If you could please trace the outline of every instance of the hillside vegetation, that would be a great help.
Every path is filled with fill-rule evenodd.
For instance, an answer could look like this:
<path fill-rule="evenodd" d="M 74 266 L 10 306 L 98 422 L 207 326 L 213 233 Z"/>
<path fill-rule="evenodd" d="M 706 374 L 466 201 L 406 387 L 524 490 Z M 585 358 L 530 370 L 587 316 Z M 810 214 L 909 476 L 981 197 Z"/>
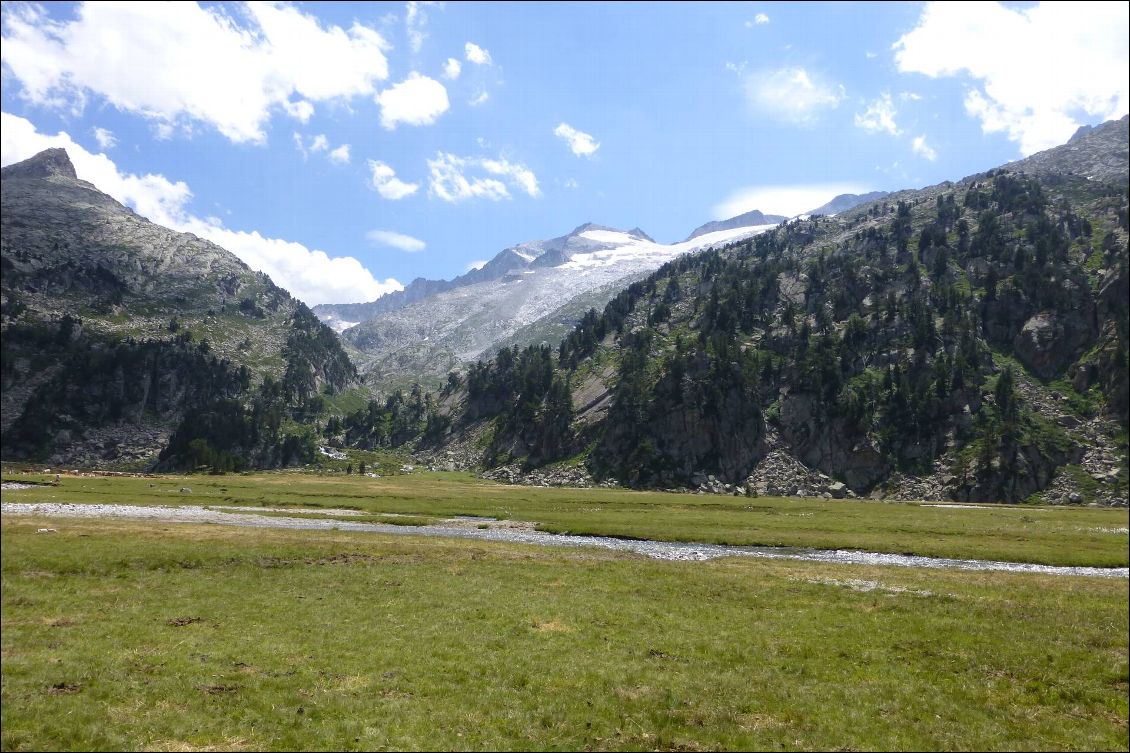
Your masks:
<path fill-rule="evenodd" d="M 784 456 L 816 474 L 808 483 L 839 494 L 894 493 L 949 496 L 960 500 L 1019 501 L 1046 490 L 1076 500 L 1126 498 L 1127 363 L 1127 119 L 1103 125 L 1067 146 L 960 182 L 895 194 L 834 217 L 813 216 L 727 248 L 681 257 L 617 295 L 600 314 L 591 311 L 558 348 L 509 349 L 450 379 L 424 443 L 465 448 L 473 436 L 487 466 L 518 462 L 526 470 L 560 462 L 583 463 L 592 475 L 635 486 L 719 486 L 747 484 L 765 458 Z M 1089 174 L 1094 155 L 1120 155 L 1121 173 Z"/>

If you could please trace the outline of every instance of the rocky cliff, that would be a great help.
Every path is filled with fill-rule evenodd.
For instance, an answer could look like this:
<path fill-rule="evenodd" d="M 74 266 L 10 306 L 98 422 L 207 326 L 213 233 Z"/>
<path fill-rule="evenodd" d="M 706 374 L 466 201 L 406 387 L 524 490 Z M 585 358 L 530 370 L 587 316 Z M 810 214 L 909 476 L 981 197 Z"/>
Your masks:
<path fill-rule="evenodd" d="M 23 162 L 3 168 L 0 309 L 2 314 L 3 458 L 37 458 L 56 463 L 153 462 L 185 414 L 221 400 L 241 400 L 268 378 L 284 385 L 293 404 L 325 390 L 340 390 L 352 382 L 356 374 L 336 339 L 301 303 L 218 245 L 153 224 L 78 177 L 64 150 L 51 149 Z"/>

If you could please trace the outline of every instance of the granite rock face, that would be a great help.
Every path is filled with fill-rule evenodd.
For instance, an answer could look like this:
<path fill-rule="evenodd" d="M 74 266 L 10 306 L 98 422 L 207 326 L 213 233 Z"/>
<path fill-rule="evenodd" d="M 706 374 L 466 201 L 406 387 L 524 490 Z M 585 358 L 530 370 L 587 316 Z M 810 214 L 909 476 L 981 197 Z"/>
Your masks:
<path fill-rule="evenodd" d="M 0 311 L 3 340 L 2 408 L 3 454 L 6 459 L 35 458 L 76 465 L 151 463 L 186 412 L 219 399 L 240 399 L 252 385 L 269 376 L 281 380 L 295 359 L 296 323 L 303 315 L 318 324 L 305 306 L 227 250 L 194 235 L 177 232 L 146 220 L 78 176 L 64 149 L 50 149 L 0 172 L 2 207 Z M 307 364 L 314 381 L 327 376 L 321 364 Z M 330 333 L 331 346 L 345 359 Z"/>

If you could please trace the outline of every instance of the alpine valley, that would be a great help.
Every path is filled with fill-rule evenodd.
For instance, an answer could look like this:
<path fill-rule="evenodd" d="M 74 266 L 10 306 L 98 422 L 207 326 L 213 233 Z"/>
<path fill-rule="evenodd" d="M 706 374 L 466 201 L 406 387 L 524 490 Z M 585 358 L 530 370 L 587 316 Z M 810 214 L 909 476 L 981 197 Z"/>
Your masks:
<path fill-rule="evenodd" d="M 223 471 L 308 464 L 333 447 L 344 453 L 398 448 L 434 468 L 474 470 L 510 482 L 688 489 L 714 493 L 1016 502 L 1126 504 L 1128 474 L 1128 119 L 1077 133 L 1069 143 L 990 171 L 918 190 L 842 197 L 794 219 L 753 212 L 698 227 L 682 242 L 659 244 L 639 228 L 623 231 L 588 223 L 561 237 L 511 245 L 481 267 L 451 281 L 420 279 L 371 303 L 307 307 L 227 251 L 209 242 L 155 225 L 78 178 L 65 152 L 56 148 L 2 170 L 3 458 L 69 466 Z"/>

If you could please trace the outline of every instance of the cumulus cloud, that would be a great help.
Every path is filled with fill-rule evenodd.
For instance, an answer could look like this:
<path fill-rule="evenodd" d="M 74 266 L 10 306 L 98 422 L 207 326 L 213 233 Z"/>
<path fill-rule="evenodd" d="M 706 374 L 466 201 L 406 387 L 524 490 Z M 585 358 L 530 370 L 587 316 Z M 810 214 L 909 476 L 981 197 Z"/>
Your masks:
<path fill-rule="evenodd" d="M 405 234 L 386 230 L 371 230 L 366 235 L 367 239 L 375 244 L 392 247 L 410 253 L 422 251 L 426 248 L 426 242 Z"/>
<path fill-rule="evenodd" d="M 117 144 L 117 140 L 113 133 L 107 129 L 99 127 L 95 127 L 93 131 L 95 138 L 101 149 L 106 150 L 113 148 Z"/>
<path fill-rule="evenodd" d="M 215 243 L 234 253 L 252 268 L 266 273 L 277 283 L 308 304 L 371 301 L 387 292 L 403 289 L 395 279 L 378 280 L 354 257 L 331 257 L 322 251 L 310 249 L 300 243 L 265 236 L 257 231 L 248 232 L 227 228 L 216 217 L 199 218 L 188 209 L 194 195 L 184 181 L 171 181 L 162 175 L 148 174 L 141 176 L 120 171 L 114 162 L 103 154 L 93 155 L 62 131 L 54 136 L 40 133 L 29 120 L 7 113 L 0 113 L 0 165 L 6 165 L 26 159 L 49 147 L 65 148 L 79 176 L 155 223 L 183 232 L 190 232 Z"/>
<path fill-rule="evenodd" d="M 483 198 L 494 201 L 510 197 L 507 182 L 534 198 L 541 194 L 535 174 L 523 165 L 512 163 L 504 159 L 488 159 L 469 157 L 461 157 L 448 153 L 438 152 L 436 158 L 427 161 L 429 172 L 429 195 L 454 204 L 472 198 Z"/>
<path fill-rule="evenodd" d="M 871 190 L 863 186 L 849 183 L 827 183 L 820 184 L 748 186 L 734 190 L 728 197 L 713 208 L 713 217 L 718 220 L 727 219 L 754 210 L 759 210 L 767 214 L 774 214 L 792 217 L 818 208 L 840 194 L 860 194 Z"/>
<path fill-rule="evenodd" d="M 468 61 L 476 65 L 489 65 L 492 61 L 489 51 L 471 42 L 465 43 L 465 56 Z"/>
<path fill-rule="evenodd" d="M 376 82 L 387 78 L 386 42 L 374 29 L 355 23 L 348 29 L 326 24 L 288 4 L 261 3 L 205 8 L 191 2 L 166 4 L 97 2 L 81 4 L 74 19 L 56 23 L 37 4 L 3 6 L 2 62 L 5 72 L 19 82 L 18 95 L 33 104 L 80 111 L 90 96 L 98 95 L 120 110 L 134 113 L 164 127 L 158 134 L 172 135 L 174 123 L 207 123 L 233 142 L 264 142 L 266 123 L 276 109 L 304 122 L 314 113 L 314 103 L 373 94 Z"/>
<path fill-rule="evenodd" d="M 822 111 L 837 107 L 845 96 L 843 86 L 826 81 L 820 76 L 799 67 L 785 67 L 780 69 L 762 70 L 749 75 L 744 82 L 749 105 L 757 112 L 794 125 L 810 126 L 816 123 Z"/>
<path fill-rule="evenodd" d="M 584 132 L 580 131 L 565 123 L 561 123 L 554 131 L 554 135 L 565 141 L 575 156 L 590 156 L 598 150 L 600 145 L 592 136 Z"/>
<path fill-rule="evenodd" d="M 899 135 L 900 131 L 894 120 L 897 112 L 890 93 L 883 93 L 880 97 L 868 104 L 864 112 L 855 114 L 854 125 L 869 133 L 876 133 L 885 132 L 893 136 Z"/>
<path fill-rule="evenodd" d="M 427 36 L 426 28 L 428 20 L 428 16 L 425 9 L 435 3 L 410 1 L 406 3 L 405 24 L 406 34 L 409 40 L 410 47 L 413 52 L 419 52 Z"/>
<path fill-rule="evenodd" d="M 339 165 L 348 164 L 351 158 L 350 148 L 350 144 L 344 144 L 329 151 L 327 155 L 328 159 L 332 162 Z"/>
<path fill-rule="evenodd" d="M 370 159 L 368 163 L 371 171 L 371 182 L 373 186 L 383 198 L 391 200 L 400 200 L 415 193 L 419 188 L 418 184 L 404 182 L 397 178 L 395 170 L 384 162 Z"/>
<path fill-rule="evenodd" d="M 462 66 L 459 60 L 454 58 L 448 58 L 444 66 L 444 77 L 450 80 L 458 79 L 461 73 Z"/>
<path fill-rule="evenodd" d="M 901 72 L 923 74 L 933 78 L 964 76 L 968 84 L 964 103 L 967 114 L 978 119 L 985 133 L 1003 132 L 1025 155 L 1064 143 L 1081 124 L 1080 118 L 1105 120 L 1120 117 L 1130 110 L 1130 88 L 1126 72 L 1129 64 L 1126 28 L 1130 25 L 1130 5 L 1123 3 L 1043 3 L 1027 8 L 1009 8 L 996 3 L 928 3 L 916 27 L 893 44 L 896 64 Z"/>
<path fill-rule="evenodd" d="M 438 117 L 449 109 L 449 101 L 446 89 L 440 82 L 412 71 L 407 79 L 383 91 L 375 98 L 381 109 L 380 121 L 383 128 L 393 131 L 400 122 L 410 125 L 427 125 L 435 122 Z"/>
<path fill-rule="evenodd" d="M 758 13 L 753 20 L 756 25 L 765 25 L 770 23 L 770 18 L 764 13 Z"/>
<path fill-rule="evenodd" d="M 346 164 L 350 163 L 351 149 L 349 144 L 343 144 L 331 150 L 329 139 L 323 134 L 318 134 L 309 138 L 308 143 L 300 133 L 294 132 L 293 139 L 296 147 L 305 160 L 312 153 L 325 153 L 327 158 L 335 164 Z"/>
<path fill-rule="evenodd" d="M 912 149 L 914 153 L 929 161 L 935 161 L 937 158 L 936 150 L 926 143 L 925 134 L 914 138 L 912 144 Z"/>

